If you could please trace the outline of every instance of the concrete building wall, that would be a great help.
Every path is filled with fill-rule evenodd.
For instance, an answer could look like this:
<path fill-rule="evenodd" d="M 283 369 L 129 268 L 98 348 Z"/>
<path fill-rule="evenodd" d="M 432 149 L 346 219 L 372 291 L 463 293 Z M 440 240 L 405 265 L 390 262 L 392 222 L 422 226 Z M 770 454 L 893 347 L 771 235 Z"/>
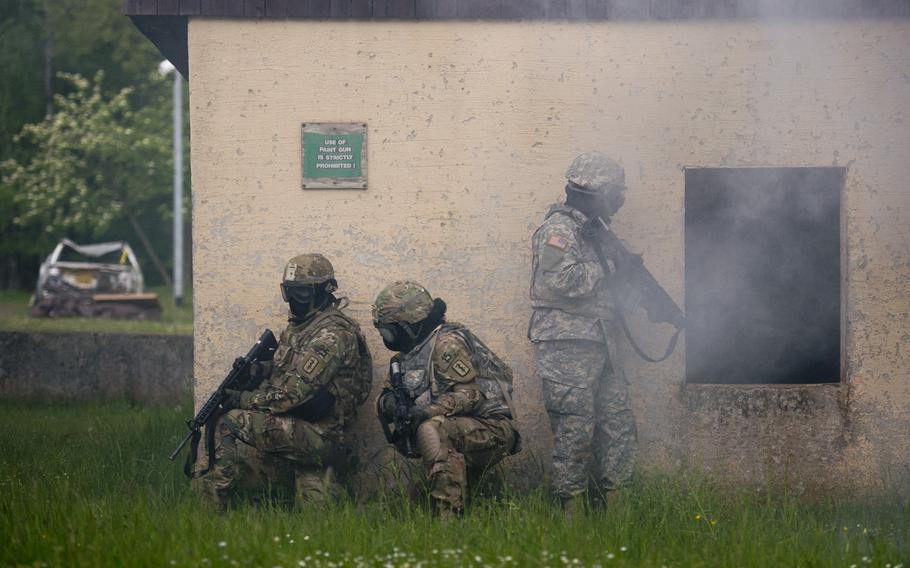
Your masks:
<path fill-rule="evenodd" d="M 581 151 L 598 148 L 624 164 L 630 191 L 614 226 L 679 303 L 683 304 L 683 168 L 699 166 L 847 166 L 843 201 L 844 383 L 806 387 L 685 386 L 683 347 L 664 364 L 645 365 L 630 357 L 626 364 L 640 435 L 642 463 L 651 468 L 690 465 L 758 482 L 786 474 L 812 485 L 854 482 L 873 487 L 910 474 L 910 316 L 909 161 L 910 21 L 868 21 L 517 22 L 327 22 L 190 19 L 189 33 L 194 219 L 195 369 L 197 400 L 213 388 L 230 362 L 265 327 L 282 328 L 285 314 L 277 286 L 285 259 L 303 251 L 321 251 L 333 261 L 351 312 L 363 325 L 375 357 L 376 393 L 385 375 L 388 354 L 370 324 L 370 302 L 388 281 L 415 278 L 448 302 L 450 319 L 466 323 L 513 367 L 525 450 L 516 463 L 548 462 L 550 435 L 528 340 L 530 237 L 550 203 L 562 197 L 566 165 Z M 300 122 L 367 122 L 369 186 L 368 190 L 301 190 Z M 633 327 L 653 353 L 663 347 L 670 332 L 635 318 Z M 358 443 L 367 448 L 383 445 L 370 405 L 360 418 Z"/>
<path fill-rule="evenodd" d="M 193 360 L 193 339 L 189 336 L 116 334 L 112 333 L 0 331 L 0 399 L 25 402 L 120 401 L 139 404 L 184 404 L 192 392 Z"/>

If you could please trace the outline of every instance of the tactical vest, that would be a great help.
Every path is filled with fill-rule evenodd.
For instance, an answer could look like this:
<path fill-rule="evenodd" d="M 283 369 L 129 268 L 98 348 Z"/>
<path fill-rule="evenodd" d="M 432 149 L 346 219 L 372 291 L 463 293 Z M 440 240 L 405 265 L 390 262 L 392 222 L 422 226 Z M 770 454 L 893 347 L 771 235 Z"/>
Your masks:
<path fill-rule="evenodd" d="M 479 339 L 465 327 L 457 323 L 445 323 L 440 326 L 418 346 L 407 354 L 401 355 L 399 359 L 404 376 L 403 380 L 414 401 L 427 397 L 432 404 L 447 386 L 430 381 L 430 376 L 435 375 L 430 368 L 437 339 L 442 334 L 455 333 L 465 340 L 471 353 L 473 365 L 477 372 L 475 381 L 483 395 L 483 400 L 475 410 L 475 415 L 482 418 L 504 417 L 514 418 L 511 408 L 513 378 L 511 369 Z"/>
<path fill-rule="evenodd" d="M 321 330 L 328 326 L 348 332 L 356 338 L 359 355 L 355 366 L 341 366 L 332 381 L 327 387 L 335 399 L 334 415 L 339 418 L 346 419 L 352 416 L 357 406 L 365 402 L 371 392 L 372 380 L 372 360 L 357 323 L 337 308 L 333 306 L 319 313 L 303 327 L 290 325 L 282 332 L 273 360 L 275 365 L 272 375 L 272 382 L 283 383 L 288 379 L 297 380 L 296 369 L 297 359 Z M 294 373 L 294 377 L 287 377 L 287 373 Z"/>
<path fill-rule="evenodd" d="M 539 248 L 538 235 L 543 228 L 547 226 L 547 220 L 556 215 L 568 217 L 566 224 L 573 226 L 575 230 L 576 239 L 583 257 L 587 258 L 594 262 L 599 262 L 594 246 L 580 234 L 583 221 L 577 217 L 582 214 L 574 209 L 563 204 L 557 204 L 552 206 L 546 217 L 545 221 L 536 231 L 533 238 L 534 252 L 532 260 L 532 280 L 530 294 L 533 309 L 557 309 L 567 313 L 587 318 L 595 318 L 612 319 L 615 307 L 615 303 L 605 282 L 601 282 L 591 293 L 583 297 L 570 297 L 554 293 L 538 282 L 540 277 L 539 272 Z"/>

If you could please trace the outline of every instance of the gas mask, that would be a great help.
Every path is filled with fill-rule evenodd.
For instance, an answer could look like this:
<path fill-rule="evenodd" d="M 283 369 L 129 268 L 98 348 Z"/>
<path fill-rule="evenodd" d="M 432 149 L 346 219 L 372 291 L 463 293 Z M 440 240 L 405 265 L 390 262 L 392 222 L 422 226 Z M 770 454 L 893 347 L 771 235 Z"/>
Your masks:
<path fill-rule="evenodd" d="M 570 182 L 566 187 L 566 204 L 582 212 L 588 217 L 599 217 L 608 220 L 621 208 L 625 201 L 624 193 L 626 187 L 619 185 L 611 184 L 593 191 Z"/>
<path fill-rule="evenodd" d="M 407 354 L 423 341 L 444 319 L 447 304 L 442 300 L 436 297 L 433 301 L 433 306 L 427 317 L 413 324 L 405 322 L 374 323 L 385 345 L 389 350 Z"/>
<path fill-rule="evenodd" d="M 387 349 L 398 352 L 409 352 L 417 344 L 417 335 L 411 325 L 404 323 L 390 323 L 388 324 L 378 325 L 377 329 Z"/>
<path fill-rule="evenodd" d="M 324 306 L 331 291 L 336 289 L 332 280 L 324 284 L 314 285 L 296 282 L 285 282 L 281 284 L 282 299 L 287 302 L 295 320 L 300 321 L 305 319 L 311 314 Z"/>

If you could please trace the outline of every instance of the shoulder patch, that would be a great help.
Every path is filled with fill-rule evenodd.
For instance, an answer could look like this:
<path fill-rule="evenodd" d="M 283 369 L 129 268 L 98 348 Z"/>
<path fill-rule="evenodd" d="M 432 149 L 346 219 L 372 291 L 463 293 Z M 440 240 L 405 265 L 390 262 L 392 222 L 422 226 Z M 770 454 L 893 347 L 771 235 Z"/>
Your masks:
<path fill-rule="evenodd" d="M 461 353 L 466 349 L 458 339 L 454 336 L 447 335 L 439 339 L 434 349 L 434 363 L 439 370 L 444 371 L 448 370 Z"/>
<path fill-rule="evenodd" d="M 569 246 L 568 240 L 564 237 L 557 234 L 555 234 L 550 236 L 548 240 L 546 241 L 546 245 L 551 247 L 556 248 L 562 251 L 566 251 Z"/>
<path fill-rule="evenodd" d="M 316 356 L 311 355 L 304 363 L 302 369 L 303 373 L 308 376 L 311 376 L 311 374 L 316 368 L 319 364 L 319 361 Z"/>
<path fill-rule="evenodd" d="M 469 382 L 475 378 L 476 372 L 471 362 L 471 354 L 467 345 L 458 334 L 453 333 L 442 336 L 434 349 L 433 360 L 436 375 L 446 381 L 457 383 Z"/>
<path fill-rule="evenodd" d="M 465 377 L 471 372 L 471 367 L 461 359 L 457 359 L 452 365 L 452 370 L 456 373 L 461 377 Z"/>
<path fill-rule="evenodd" d="M 319 376 L 329 366 L 332 361 L 334 356 L 331 350 L 326 346 L 318 343 L 312 346 L 301 355 L 299 359 L 295 359 L 294 363 L 301 377 L 311 380 Z"/>

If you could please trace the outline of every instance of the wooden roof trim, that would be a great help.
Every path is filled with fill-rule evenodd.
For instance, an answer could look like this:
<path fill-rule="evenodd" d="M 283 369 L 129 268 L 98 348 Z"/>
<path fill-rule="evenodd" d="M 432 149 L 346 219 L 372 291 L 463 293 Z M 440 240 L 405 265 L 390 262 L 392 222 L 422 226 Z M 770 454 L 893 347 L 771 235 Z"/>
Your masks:
<path fill-rule="evenodd" d="M 747 19 L 761 17 L 792 18 L 910 18 L 910 0 L 778 0 L 770 8 L 767 2 L 736 2 L 729 0 L 124 0 L 124 12 L 188 80 L 187 17 L 266 19 L 355 20 L 592 20 L 650 20 Z M 756 5 L 762 5 L 766 13 L 758 14 Z"/>
<path fill-rule="evenodd" d="M 651 20 L 721 18 L 791 17 L 802 18 L 910 17 L 910 2 L 903 0 L 782 0 L 771 2 L 733 2 L 729 0 L 124 0 L 124 13 L 130 16 L 194 16 L 228 18 L 321 19 L 479 19 L 500 20 L 533 19 L 605 20 L 616 19 Z"/>

